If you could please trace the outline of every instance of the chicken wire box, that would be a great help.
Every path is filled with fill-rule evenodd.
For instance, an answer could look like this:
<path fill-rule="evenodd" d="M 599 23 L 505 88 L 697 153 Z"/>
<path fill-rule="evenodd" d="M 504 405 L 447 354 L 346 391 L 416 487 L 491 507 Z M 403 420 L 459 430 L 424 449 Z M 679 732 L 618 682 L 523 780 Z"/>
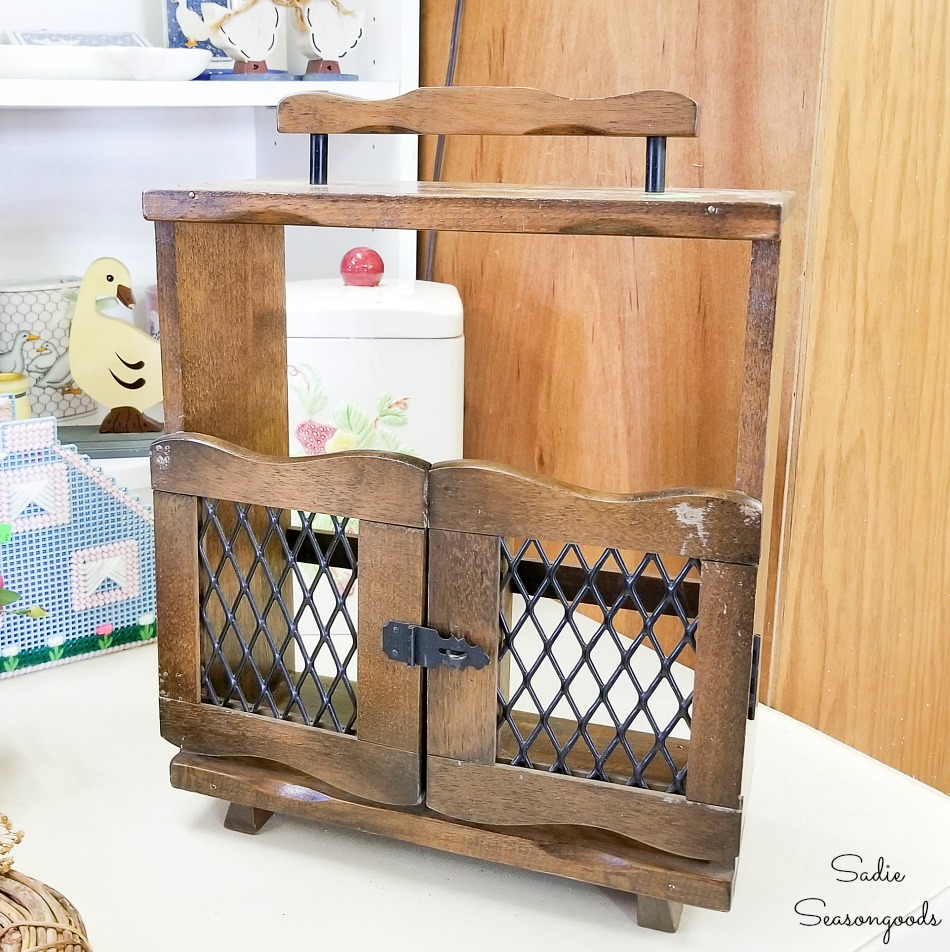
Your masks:
<path fill-rule="evenodd" d="M 12 419 L 11 397 L 4 397 L 0 409 L 7 417 L 0 428 L 0 679 L 47 665 L 141 644 L 155 635 L 155 599 L 153 521 L 152 511 L 73 447 L 59 442 L 55 418 Z"/>
<path fill-rule="evenodd" d="M 64 419 L 81 416 L 95 411 L 98 407 L 95 401 L 76 387 L 71 378 L 68 354 L 70 325 L 73 306 L 80 282 L 80 277 L 65 275 L 31 280 L 0 283 L 0 373 L 24 373 L 31 379 L 30 401 L 35 415 Z"/>

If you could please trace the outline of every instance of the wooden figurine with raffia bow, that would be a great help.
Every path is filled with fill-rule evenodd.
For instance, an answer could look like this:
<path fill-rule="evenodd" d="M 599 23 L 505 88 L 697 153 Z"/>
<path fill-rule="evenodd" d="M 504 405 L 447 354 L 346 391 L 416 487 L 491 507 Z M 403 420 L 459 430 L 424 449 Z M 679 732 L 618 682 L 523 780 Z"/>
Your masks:
<path fill-rule="evenodd" d="M 276 3 L 271 0 L 247 0 L 236 9 L 230 10 L 218 3 L 201 3 L 202 17 L 208 29 L 211 43 L 235 61 L 234 73 L 268 73 L 266 59 L 275 47 L 282 16 L 281 7 L 287 3 Z"/>
<path fill-rule="evenodd" d="M 340 0 L 273 0 L 294 9 L 294 24 L 298 48 L 308 59 L 306 75 L 321 74 L 341 74 L 340 61 L 354 49 L 362 38 L 365 14 L 347 9 Z"/>

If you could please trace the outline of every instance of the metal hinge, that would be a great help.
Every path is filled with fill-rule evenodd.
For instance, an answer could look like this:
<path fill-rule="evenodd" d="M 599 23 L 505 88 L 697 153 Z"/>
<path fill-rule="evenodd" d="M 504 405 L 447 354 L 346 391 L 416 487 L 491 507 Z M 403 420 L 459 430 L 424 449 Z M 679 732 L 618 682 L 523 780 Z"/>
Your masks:
<path fill-rule="evenodd" d="M 390 659 L 405 662 L 408 666 L 431 667 L 445 666 L 459 670 L 471 667 L 479 669 L 487 665 L 490 658 L 482 648 L 468 644 L 463 638 L 442 635 L 434 629 L 403 622 L 391 621 L 383 627 L 382 645 L 384 651 Z"/>
<path fill-rule="evenodd" d="M 753 638 L 751 672 L 749 695 L 748 720 L 754 720 L 756 711 L 760 664 L 761 644 L 761 636 L 756 634 Z"/>

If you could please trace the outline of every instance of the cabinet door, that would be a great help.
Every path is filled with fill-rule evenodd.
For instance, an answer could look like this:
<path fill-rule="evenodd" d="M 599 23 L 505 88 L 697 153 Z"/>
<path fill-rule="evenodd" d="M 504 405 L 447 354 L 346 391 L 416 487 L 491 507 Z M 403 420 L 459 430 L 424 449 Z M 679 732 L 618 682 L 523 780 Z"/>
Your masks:
<path fill-rule="evenodd" d="M 427 464 L 407 458 L 357 452 L 305 459 L 275 459 L 206 437 L 177 434 L 153 445 L 152 464 L 155 495 L 160 641 L 162 735 L 184 749 L 202 754 L 273 761 L 306 775 L 327 793 L 395 804 L 415 804 L 421 800 L 421 671 L 390 663 L 382 652 L 381 630 L 390 619 L 419 624 L 423 621 L 425 553 L 424 492 Z"/>
<path fill-rule="evenodd" d="M 681 856 L 721 860 L 736 856 L 740 829 L 739 790 L 749 695 L 755 567 L 759 544 L 759 504 L 742 494 L 672 492 L 633 497 L 597 495 L 494 467 L 463 463 L 434 466 L 430 471 L 429 626 L 483 648 L 490 659 L 483 668 L 430 669 L 427 684 L 427 806 L 443 814 L 485 825 L 565 825 L 593 827 Z"/>

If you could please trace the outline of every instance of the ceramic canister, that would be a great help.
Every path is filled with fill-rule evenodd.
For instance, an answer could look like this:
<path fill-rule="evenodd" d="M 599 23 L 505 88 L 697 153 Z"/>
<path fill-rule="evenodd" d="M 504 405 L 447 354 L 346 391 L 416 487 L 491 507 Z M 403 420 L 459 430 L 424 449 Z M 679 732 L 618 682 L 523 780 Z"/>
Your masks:
<path fill-rule="evenodd" d="M 3 369 L 7 372 L 25 373 L 32 380 L 31 401 L 34 411 L 39 415 L 56 417 L 61 420 L 86 415 L 97 410 L 97 403 L 73 385 L 68 368 L 69 333 L 73 304 L 81 279 L 72 275 L 52 275 L 35 279 L 0 282 L 0 356 L 4 357 Z"/>
<path fill-rule="evenodd" d="M 287 289 L 288 368 L 291 455 L 320 455 L 338 450 L 361 449 L 405 453 L 433 462 L 462 457 L 464 347 L 462 302 L 454 286 L 432 282 L 384 278 L 377 287 L 346 286 L 338 279 L 289 282 Z"/>

